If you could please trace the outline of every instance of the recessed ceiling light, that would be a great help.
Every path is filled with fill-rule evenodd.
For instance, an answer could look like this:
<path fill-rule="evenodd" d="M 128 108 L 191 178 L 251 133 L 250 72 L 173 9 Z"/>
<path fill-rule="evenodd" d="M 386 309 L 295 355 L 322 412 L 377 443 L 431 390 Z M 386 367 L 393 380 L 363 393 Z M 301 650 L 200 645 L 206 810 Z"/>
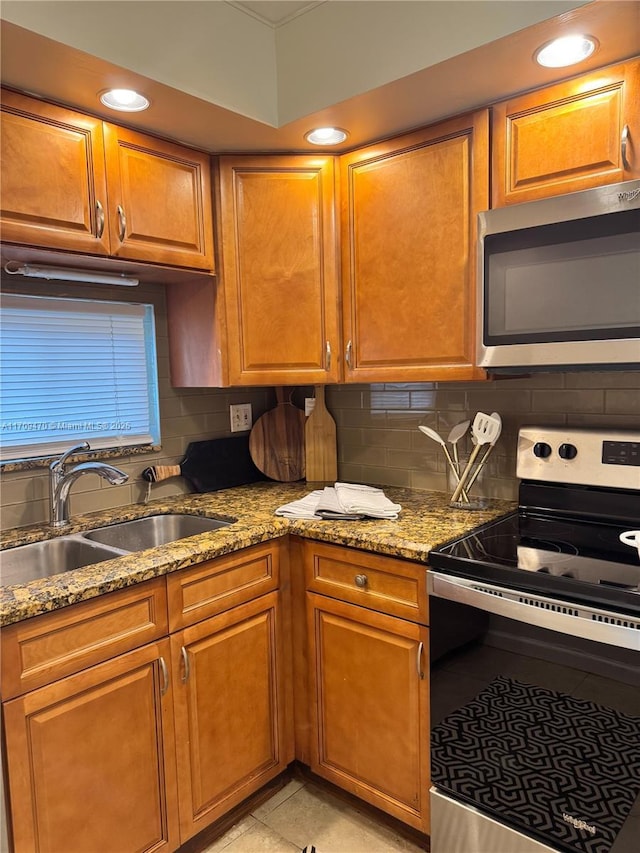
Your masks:
<path fill-rule="evenodd" d="M 572 35 L 555 39 L 539 48 L 535 55 L 536 62 L 545 67 L 564 67 L 579 63 L 589 57 L 596 49 L 598 42 L 594 37 L 585 35 Z"/>
<path fill-rule="evenodd" d="M 314 129 L 305 134 L 305 139 L 309 142 L 318 145 L 334 145 L 342 142 L 347 138 L 348 133 L 342 129 L 331 127 L 323 127 Z"/>
<path fill-rule="evenodd" d="M 133 90 L 127 89 L 112 89 L 101 93 L 100 100 L 104 105 L 112 109 L 128 112 L 135 112 L 144 110 L 148 108 L 150 104 L 149 100 L 143 95 Z"/>

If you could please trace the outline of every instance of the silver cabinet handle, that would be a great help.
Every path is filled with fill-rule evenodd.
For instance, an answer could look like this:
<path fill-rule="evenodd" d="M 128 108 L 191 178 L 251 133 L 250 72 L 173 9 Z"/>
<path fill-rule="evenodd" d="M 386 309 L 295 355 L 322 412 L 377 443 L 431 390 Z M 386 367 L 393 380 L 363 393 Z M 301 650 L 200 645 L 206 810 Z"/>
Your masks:
<path fill-rule="evenodd" d="M 183 664 L 183 669 L 182 682 L 185 683 L 188 681 L 190 673 L 190 668 L 188 655 L 187 651 L 183 645 L 181 648 L 181 653 Z"/>
<path fill-rule="evenodd" d="M 417 651 L 416 666 L 418 675 L 420 679 L 424 679 L 424 672 L 421 666 L 422 662 L 422 658 L 424 646 L 423 642 L 419 642 Z"/>
<path fill-rule="evenodd" d="M 631 166 L 627 158 L 627 149 L 629 138 L 629 126 L 625 125 L 622 131 L 621 138 L 621 157 L 623 166 L 626 171 L 631 171 Z"/>
<path fill-rule="evenodd" d="M 368 581 L 368 577 L 364 574 L 357 574 L 354 579 L 356 586 L 362 589 L 366 588 Z"/>
<path fill-rule="evenodd" d="M 96 199 L 96 236 L 99 240 L 103 236 L 105 224 L 105 216 L 103 207 L 100 201 Z"/>
<path fill-rule="evenodd" d="M 329 372 L 331 365 L 331 346 L 329 341 L 326 341 L 325 356 L 325 370 Z"/>
<path fill-rule="evenodd" d="M 169 686 L 169 681 L 168 670 L 165 662 L 163 657 L 159 657 L 159 663 L 163 679 L 163 684 L 161 688 L 161 695 L 165 695 L 167 693 Z"/>
<path fill-rule="evenodd" d="M 353 341 L 349 340 L 346 347 L 345 360 L 347 365 L 351 370 L 352 366 L 352 342 Z"/>
<path fill-rule="evenodd" d="M 121 242 L 123 242 L 125 238 L 126 230 L 126 218 L 124 210 L 122 206 L 118 204 L 117 209 L 118 221 L 118 235 Z"/>

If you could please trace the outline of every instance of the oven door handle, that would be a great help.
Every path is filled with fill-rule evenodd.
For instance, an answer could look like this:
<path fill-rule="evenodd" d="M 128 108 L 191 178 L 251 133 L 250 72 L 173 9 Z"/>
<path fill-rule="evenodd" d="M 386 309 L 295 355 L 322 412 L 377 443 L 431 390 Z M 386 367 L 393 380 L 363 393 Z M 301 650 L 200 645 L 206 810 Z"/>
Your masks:
<path fill-rule="evenodd" d="M 432 570 L 427 570 L 428 591 L 430 595 L 469 605 L 479 609 L 529 624 L 571 635 L 640 652 L 640 619 L 633 617 L 579 604 L 553 599 L 531 593 L 520 593 L 491 584 L 443 574 Z"/>

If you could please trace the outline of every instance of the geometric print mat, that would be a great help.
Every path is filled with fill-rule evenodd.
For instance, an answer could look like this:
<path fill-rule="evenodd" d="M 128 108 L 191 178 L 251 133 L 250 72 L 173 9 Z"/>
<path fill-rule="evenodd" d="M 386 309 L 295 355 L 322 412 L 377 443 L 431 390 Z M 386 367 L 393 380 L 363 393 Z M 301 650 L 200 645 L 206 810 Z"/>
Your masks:
<path fill-rule="evenodd" d="M 632 717 L 600 705 L 505 677 L 498 677 L 473 700 L 454 712 L 431 731 L 431 781 L 466 802 L 488 812 L 529 835 L 573 853 L 608 853 L 640 790 L 640 717 Z"/>

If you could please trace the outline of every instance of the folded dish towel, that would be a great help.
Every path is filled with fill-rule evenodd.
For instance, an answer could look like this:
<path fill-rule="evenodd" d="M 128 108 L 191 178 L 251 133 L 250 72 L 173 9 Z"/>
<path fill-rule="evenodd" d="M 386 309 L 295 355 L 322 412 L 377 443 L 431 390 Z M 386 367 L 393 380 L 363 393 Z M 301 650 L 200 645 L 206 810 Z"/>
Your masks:
<path fill-rule="evenodd" d="M 319 500 L 316 510 L 318 516 L 325 519 L 346 520 L 358 520 L 366 517 L 361 513 L 356 513 L 346 512 L 339 500 L 335 487 L 325 487 Z"/>
<path fill-rule="evenodd" d="M 357 513 L 377 518 L 396 519 L 402 508 L 399 504 L 394 503 L 387 498 L 381 489 L 364 485 L 342 483 L 336 482 L 335 491 L 340 505 L 345 513 Z"/>
<path fill-rule="evenodd" d="M 357 484 L 336 483 L 334 487 L 327 487 L 321 490 L 316 490 L 300 499 L 278 507 L 275 511 L 275 515 L 295 519 L 306 519 L 335 518 L 356 520 L 365 517 L 385 519 L 396 519 L 402 507 L 390 501 L 381 489 Z"/>
<path fill-rule="evenodd" d="M 316 490 L 300 499 L 278 507 L 275 511 L 276 515 L 289 518 L 306 519 L 321 518 L 316 514 L 316 510 L 319 500 L 323 493 L 323 490 Z"/>

